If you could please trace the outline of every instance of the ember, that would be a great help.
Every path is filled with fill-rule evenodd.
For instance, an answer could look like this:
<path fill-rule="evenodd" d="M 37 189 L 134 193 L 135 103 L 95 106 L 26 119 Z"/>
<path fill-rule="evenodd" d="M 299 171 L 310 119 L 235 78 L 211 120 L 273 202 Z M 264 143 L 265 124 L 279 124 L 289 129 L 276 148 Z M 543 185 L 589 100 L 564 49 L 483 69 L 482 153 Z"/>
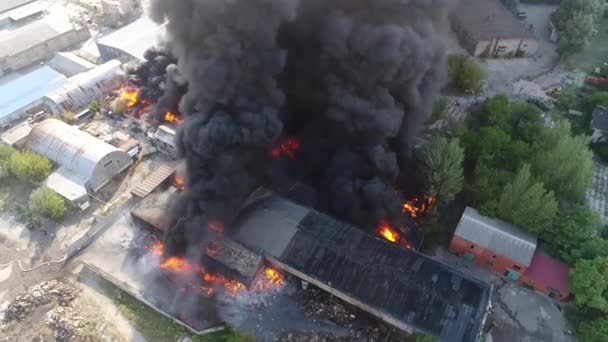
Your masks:
<path fill-rule="evenodd" d="M 437 198 L 433 196 L 426 196 L 422 197 L 413 197 L 412 199 L 405 201 L 402 205 L 402 212 L 409 215 L 412 218 L 418 218 L 425 215 L 433 208 L 437 201 Z"/>
<path fill-rule="evenodd" d="M 214 231 L 220 233 L 222 233 L 224 230 L 224 225 L 222 222 L 215 220 L 210 220 L 208 223 L 209 228 Z"/>
<path fill-rule="evenodd" d="M 202 284 L 197 286 L 191 284 L 178 290 L 185 291 L 189 289 L 199 290 L 208 295 L 213 295 L 219 288 L 225 296 L 234 297 L 247 291 L 246 285 L 234 279 L 228 279 L 221 275 L 210 273 L 206 271 L 202 265 L 193 264 L 183 257 L 173 256 L 165 259 L 162 255 L 164 250 L 162 242 L 158 241 L 147 249 L 151 254 L 161 258 L 160 268 L 173 273 L 199 273 Z M 279 289 L 283 287 L 285 283 L 283 276 L 276 270 L 272 268 L 265 268 L 252 287 L 253 291 L 265 292 L 274 289 Z M 219 243 L 211 243 L 207 250 L 211 249 L 212 252 L 220 248 Z"/>
<path fill-rule="evenodd" d="M 180 191 L 182 191 L 186 189 L 184 177 L 179 175 L 175 175 L 174 180 L 174 186 Z"/>
<path fill-rule="evenodd" d="M 278 146 L 274 147 L 270 152 L 271 156 L 276 159 L 284 156 L 290 159 L 295 159 L 295 153 L 299 150 L 300 146 L 300 141 L 296 138 L 291 137 L 280 142 Z"/>
<path fill-rule="evenodd" d="M 164 115 L 164 121 L 170 123 L 175 123 L 179 124 L 183 123 L 183 119 L 182 119 L 176 115 L 171 112 L 166 112 Z"/>

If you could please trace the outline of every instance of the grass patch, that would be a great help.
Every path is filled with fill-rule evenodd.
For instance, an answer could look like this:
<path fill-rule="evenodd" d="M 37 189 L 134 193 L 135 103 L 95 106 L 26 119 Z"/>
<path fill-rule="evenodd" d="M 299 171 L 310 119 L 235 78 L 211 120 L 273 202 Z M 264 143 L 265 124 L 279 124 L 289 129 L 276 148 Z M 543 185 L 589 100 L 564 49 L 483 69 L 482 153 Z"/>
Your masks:
<path fill-rule="evenodd" d="M 103 282 L 103 291 L 118 307 L 124 317 L 132 323 L 136 330 L 140 332 L 147 341 L 152 342 L 157 342 L 178 341 L 179 338 L 186 336 L 195 342 L 255 342 L 254 338 L 246 334 L 240 333 L 232 329 L 228 328 L 222 331 L 201 336 L 193 334 L 185 328 L 147 306 L 119 288 L 104 280 L 97 278 L 98 281 Z"/>

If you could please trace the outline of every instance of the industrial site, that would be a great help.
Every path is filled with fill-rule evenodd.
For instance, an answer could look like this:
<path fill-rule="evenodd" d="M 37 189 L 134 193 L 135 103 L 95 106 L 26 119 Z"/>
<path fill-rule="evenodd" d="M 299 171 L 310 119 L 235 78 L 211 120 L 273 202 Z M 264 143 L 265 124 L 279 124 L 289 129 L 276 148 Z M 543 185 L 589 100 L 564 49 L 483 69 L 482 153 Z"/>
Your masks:
<path fill-rule="evenodd" d="M 603 1 L 415 0 L 247 0 L 0 0 L 0 341 L 230 341 L 507 342 L 514 341 L 599 342 L 608 341 L 608 138 L 608 59 L 608 11 Z"/>

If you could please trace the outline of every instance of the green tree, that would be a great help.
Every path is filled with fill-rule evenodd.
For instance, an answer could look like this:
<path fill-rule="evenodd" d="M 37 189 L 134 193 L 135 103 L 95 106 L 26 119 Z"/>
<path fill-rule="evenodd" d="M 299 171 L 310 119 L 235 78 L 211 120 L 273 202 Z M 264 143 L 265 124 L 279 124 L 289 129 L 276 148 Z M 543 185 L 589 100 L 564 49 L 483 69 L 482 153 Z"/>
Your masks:
<path fill-rule="evenodd" d="M 1 144 L 0 144 L 0 179 L 9 176 L 10 172 L 10 161 L 12 154 L 16 151 L 11 147 L 7 145 Z"/>
<path fill-rule="evenodd" d="M 597 257 L 608 257 L 608 240 L 601 238 L 591 238 L 583 243 L 580 247 L 576 255 L 579 259 L 593 259 Z"/>
<path fill-rule="evenodd" d="M 604 106 L 608 106 L 608 91 L 595 91 L 589 96 L 584 99 L 582 107 L 583 111 L 590 114 L 592 113 L 596 106 L 600 105 Z"/>
<path fill-rule="evenodd" d="M 481 89 L 486 78 L 486 73 L 484 69 L 471 59 L 467 59 L 463 64 L 458 74 L 454 80 L 456 86 L 463 91 L 467 93 L 478 93 Z"/>
<path fill-rule="evenodd" d="M 447 112 L 448 99 L 444 96 L 440 96 L 434 103 L 431 115 L 427 122 L 430 124 L 432 124 L 442 119 L 446 116 Z"/>
<path fill-rule="evenodd" d="M 575 303 L 582 308 L 588 308 L 603 311 L 601 312 L 608 313 L 608 257 L 598 257 L 590 260 L 584 259 L 579 260 L 571 271 L 570 278 L 570 289 L 575 295 Z"/>
<path fill-rule="evenodd" d="M 543 239 L 546 243 L 546 247 L 550 253 L 562 260 L 570 264 L 575 264 L 585 249 L 590 250 L 596 246 L 585 246 L 585 244 L 592 240 L 592 236 L 600 225 L 600 218 L 592 209 L 587 206 L 579 205 L 572 208 L 563 209 L 558 212 L 553 224 L 548 227 L 543 233 Z"/>
<path fill-rule="evenodd" d="M 532 233 L 539 234 L 550 226 L 558 208 L 558 204 L 552 191 L 547 192 L 541 183 L 533 183 L 531 179 L 530 165 L 526 164 L 516 174 L 513 181 L 505 186 L 498 203 L 497 212 L 497 216 L 514 224 Z"/>
<path fill-rule="evenodd" d="M 53 168 L 51 162 L 46 158 L 40 155 L 27 151 L 23 152 L 16 152 L 11 155 L 10 164 L 10 171 L 19 179 L 23 181 L 38 182 L 47 178 L 51 173 Z"/>
<path fill-rule="evenodd" d="M 604 342 L 608 341 L 608 318 L 604 317 L 593 320 L 588 321 L 584 321 L 578 326 L 577 331 L 577 337 L 580 342 Z"/>
<path fill-rule="evenodd" d="M 482 214 L 488 216 L 497 216 L 496 212 L 498 204 L 498 198 L 505 185 L 512 181 L 513 177 L 513 173 L 502 169 L 492 168 L 488 167 L 483 161 L 476 165 L 473 178 L 474 180 L 470 190 L 475 207 L 477 207 Z"/>
<path fill-rule="evenodd" d="M 39 214 L 55 219 L 60 219 L 66 214 L 67 208 L 63 198 L 51 189 L 45 187 L 41 187 L 34 191 L 30 196 L 30 206 L 33 211 Z"/>
<path fill-rule="evenodd" d="M 477 132 L 470 130 L 463 136 L 463 141 L 469 158 L 473 160 L 479 160 L 487 162 L 492 166 L 494 166 L 492 162 L 506 150 L 511 140 L 508 134 L 499 128 L 494 126 L 483 127 Z"/>
<path fill-rule="evenodd" d="M 559 8 L 552 14 L 552 19 L 558 30 L 563 30 L 569 21 L 575 13 L 579 13 L 583 14 L 592 15 L 595 20 L 601 16 L 603 8 L 603 0 L 561 0 Z"/>
<path fill-rule="evenodd" d="M 422 158 L 422 167 L 428 188 L 429 193 L 436 196 L 440 202 L 446 203 L 454 199 L 455 195 L 459 193 L 462 189 L 463 183 L 463 171 L 464 149 L 461 147 L 457 138 L 451 138 L 439 137 L 432 140 L 425 152 Z"/>
<path fill-rule="evenodd" d="M 594 20 L 593 16 L 589 14 L 577 13 L 575 12 L 571 17 L 564 25 L 563 29 L 559 31 L 558 46 L 558 53 L 562 55 L 569 55 L 583 51 L 589 44 L 593 34 L 594 28 Z"/>
<path fill-rule="evenodd" d="M 587 189 L 591 183 L 593 175 L 593 154 L 588 146 L 588 138 L 584 136 L 571 136 L 570 131 L 570 124 L 566 121 L 561 121 L 553 128 L 548 128 L 543 131 L 538 151 L 535 156 L 534 167 L 535 175 L 545 184 L 548 189 L 553 190 L 559 198 L 576 202 L 582 200 Z"/>
<path fill-rule="evenodd" d="M 95 100 L 94 100 L 89 104 L 88 108 L 91 112 L 96 113 L 100 111 L 101 107 L 99 103 Z"/>

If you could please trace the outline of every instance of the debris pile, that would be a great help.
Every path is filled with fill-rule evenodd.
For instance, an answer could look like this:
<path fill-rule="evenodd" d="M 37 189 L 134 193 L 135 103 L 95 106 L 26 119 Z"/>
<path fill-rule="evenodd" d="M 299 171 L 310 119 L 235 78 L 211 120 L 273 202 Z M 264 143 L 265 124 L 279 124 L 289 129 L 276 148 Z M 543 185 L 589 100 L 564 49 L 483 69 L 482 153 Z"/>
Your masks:
<path fill-rule="evenodd" d="M 53 330 L 55 341 L 62 342 L 66 342 L 71 340 L 76 335 L 78 330 L 84 325 L 84 319 L 81 317 L 69 307 L 59 307 L 47 313 L 47 325 Z"/>
<path fill-rule="evenodd" d="M 341 304 L 334 300 L 326 293 L 316 288 L 310 288 L 306 291 L 302 291 L 298 299 L 298 303 L 302 311 L 306 317 L 321 320 L 328 320 L 345 327 L 351 327 L 356 315 L 348 310 Z"/>
<path fill-rule="evenodd" d="M 364 336 L 360 334 L 353 335 L 347 336 L 337 336 L 333 334 L 324 332 L 309 333 L 307 332 L 286 332 L 281 335 L 279 339 L 280 342 L 370 342 L 383 341 L 384 339 L 379 336 Z"/>
<path fill-rule="evenodd" d="M 58 305 L 64 307 L 68 305 L 78 296 L 79 290 L 65 283 L 55 280 L 44 282 L 29 288 L 26 292 L 19 295 L 11 302 L 6 310 L 4 317 L 4 322 L 18 321 L 22 320 L 36 308 L 50 303 L 56 301 Z"/>

